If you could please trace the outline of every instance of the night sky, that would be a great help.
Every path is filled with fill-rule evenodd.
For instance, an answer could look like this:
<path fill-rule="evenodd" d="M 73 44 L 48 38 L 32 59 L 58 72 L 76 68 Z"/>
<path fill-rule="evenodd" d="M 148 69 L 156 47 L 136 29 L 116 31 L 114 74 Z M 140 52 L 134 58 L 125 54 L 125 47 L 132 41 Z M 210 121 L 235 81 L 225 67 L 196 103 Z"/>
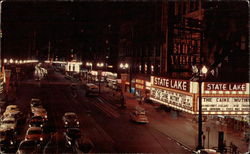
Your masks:
<path fill-rule="evenodd" d="M 132 18 L 137 11 L 143 11 L 144 7 L 150 5 L 150 3 L 144 2 L 104 2 L 100 1 L 90 2 L 45 2 L 23 2 L 7 2 L 9 1 L 3 3 L 2 10 L 2 30 L 3 34 L 2 43 L 2 53 L 3 57 L 8 58 L 23 59 L 34 56 L 38 53 L 38 58 L 42 59 L 46 59 L 48 54 L 48 45 L 50 41 L 51 53 L 60 57 L 67 57 L 68 53 L 72 50 L 77 53 L 82 52 L 89 52 L 89 48 L 97 46 L 103 38 L 103 31 L 108 25 L 112 25 L 110 30 L 114 33 L 118 34 L 120 25 L 123 22 Z"/>

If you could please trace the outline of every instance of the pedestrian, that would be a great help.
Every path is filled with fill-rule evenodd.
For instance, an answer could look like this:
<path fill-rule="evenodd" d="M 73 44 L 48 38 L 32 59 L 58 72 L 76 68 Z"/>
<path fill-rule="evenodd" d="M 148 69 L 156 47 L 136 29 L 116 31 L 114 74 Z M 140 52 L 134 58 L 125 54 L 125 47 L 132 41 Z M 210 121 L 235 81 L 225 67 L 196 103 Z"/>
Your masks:
<path fill-rule="evenodd" d="M 121 104 L 121 107 L 124 108 L 125 106 L 125 99 L 123 94 L 122 92 L 120 100 Z"/>

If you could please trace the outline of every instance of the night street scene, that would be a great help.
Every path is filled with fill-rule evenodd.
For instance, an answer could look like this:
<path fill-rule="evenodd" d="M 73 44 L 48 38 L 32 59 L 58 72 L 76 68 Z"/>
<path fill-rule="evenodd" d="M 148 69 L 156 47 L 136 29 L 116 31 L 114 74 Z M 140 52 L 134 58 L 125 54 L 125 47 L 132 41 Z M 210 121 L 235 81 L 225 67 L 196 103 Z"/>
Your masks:
<path fill-rule="evenodd" d="M 249 154 L 250 149 L 249 140 L 250 136 L 249 57 L 249 1 L 169 0 L 66 0 L 20 0 L 1 0 L 0 7 L 0 62 L 0 153 L 15 153 L 19 154 L 30 153 L 56 154 L 65 153 L 145 153 L 187 154 Z"/>

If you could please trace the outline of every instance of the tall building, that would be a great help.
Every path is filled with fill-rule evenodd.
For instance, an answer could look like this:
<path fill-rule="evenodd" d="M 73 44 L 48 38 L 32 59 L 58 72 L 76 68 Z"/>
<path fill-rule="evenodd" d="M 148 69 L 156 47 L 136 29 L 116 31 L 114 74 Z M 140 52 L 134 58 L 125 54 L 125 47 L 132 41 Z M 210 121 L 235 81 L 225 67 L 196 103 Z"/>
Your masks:
<path fill-rule="evenodd" d="M 209 68 L 211 72 L 208 79 L 216 81 L 231 81 L 240 82 L 248 80 L 249 63 L 248 42 L 248 18 L 247 14 L 248 10 L 246 2 L 220 2 L 195 0 L 181 1 L 158 1 L 141 3 L 142 9 L 138 6 L 132 17 L 122 23 L 120 30 L 120 36 L 118 48 L 119 54 L 119 61 L 125 61 L 132 65 L 132 75 L 141 74 L 145 76 L 152 75 L 168 76 L 173 78 L 188 79 L 192 79 L 192 65 L 205 65 Z M 235 9 L 235 5 L 240 6 Z"/>

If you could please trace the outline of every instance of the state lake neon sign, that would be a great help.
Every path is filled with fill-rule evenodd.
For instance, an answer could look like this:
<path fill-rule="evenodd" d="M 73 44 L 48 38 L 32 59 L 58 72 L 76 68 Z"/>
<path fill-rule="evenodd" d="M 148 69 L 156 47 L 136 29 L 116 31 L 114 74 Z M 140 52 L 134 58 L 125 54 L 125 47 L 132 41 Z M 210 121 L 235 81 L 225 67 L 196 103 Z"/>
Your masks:
<path fill-rule="evenodd" d="M 173 89 L 178 90 L 189 92 L 190 82 L 187 80 L 180 80 L 167 78 L 152 76 L 153 78 L 153 85 L 158 86 L 165 88 L 169 88 Z"/>

